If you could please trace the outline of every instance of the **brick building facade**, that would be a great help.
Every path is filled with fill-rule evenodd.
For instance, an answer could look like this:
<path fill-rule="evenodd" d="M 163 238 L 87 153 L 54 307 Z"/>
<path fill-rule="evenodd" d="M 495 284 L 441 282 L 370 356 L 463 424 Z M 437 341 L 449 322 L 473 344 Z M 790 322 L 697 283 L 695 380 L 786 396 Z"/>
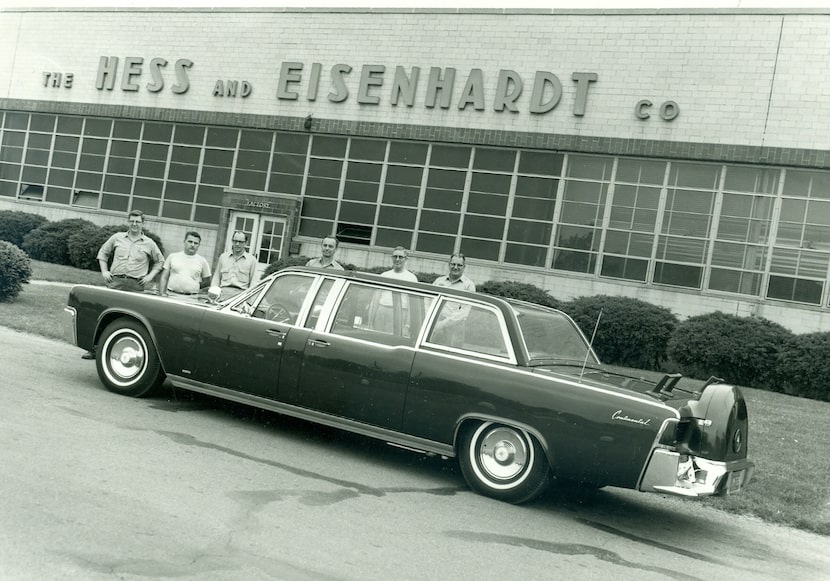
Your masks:
<path fill-rule="evenodd" d="M 544 287 L 560 300 L 592 294 L 626 295 L 664 305 L 682 317 L 715 310 L 769 318 L 797 331 L 830 330 L 830 40 L 830 10 L 662 10 L 144 9 L 0 10 L 0 208 L 40 213 L 52 220 L 80 216 L 101 224 L 122 223 L 128 209 L 142 209 L 168 248 L 178 248 L 184 231 L 196 227 L 203 235 L 203 253 L 215 259 L 234 228 L 248 231 L 262 265 L 293 252 L 316 256 L 319 237 L 334 233 L 342 240 L 338 258 L 364 268 L 388 263 L 389 249 L 399 244 L 411 249 L 410 269 L 443 272 L 448 253 L 462 251 L 474 280 L 518 280 Z"/>

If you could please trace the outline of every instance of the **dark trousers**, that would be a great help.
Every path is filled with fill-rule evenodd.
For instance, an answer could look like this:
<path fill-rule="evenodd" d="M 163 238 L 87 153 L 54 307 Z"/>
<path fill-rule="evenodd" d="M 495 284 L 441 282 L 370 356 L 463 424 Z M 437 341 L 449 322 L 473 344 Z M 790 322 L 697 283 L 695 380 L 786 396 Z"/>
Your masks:
<path fill-rule="evenodd" d="M 144 287 L 140 284 L 139 279 L 129 277 L 113 276 L 113 278 L 107 285 L 108 288 L 119 290 L 134 292 L 144 292 Z"/>

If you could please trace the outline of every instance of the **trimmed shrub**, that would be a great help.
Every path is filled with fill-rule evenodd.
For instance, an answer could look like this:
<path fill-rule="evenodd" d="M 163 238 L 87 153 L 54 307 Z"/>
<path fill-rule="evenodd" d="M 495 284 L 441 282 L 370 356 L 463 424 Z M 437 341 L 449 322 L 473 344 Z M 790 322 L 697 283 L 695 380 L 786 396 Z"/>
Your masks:
<path fill-rule="evenodd" d="M 667 308 L 656 306 L 638 299 L 605 295 L 598 295 L 587 297 L 582 297 L 562 305 L 562 309 L 571 316 L 589 340 L 594 332 L 600 310 L 602 314 L 592 346 L 604 363 L 648 370 L 662 370 L 667 357 L 666 346 L 678 323 L 677 317 Z"/>
<path fill-rule="evenodd" d="M 785 392 L 794 395 L 824 401 L 830 401 L 830 385 L 827 380 L 830 375 L 830 332 L 819 332 L 794 336 L 780 349 L 777 365 L 778 383 Z"/>
<path fill-rule="evenodd" d="M 93 225 L 93 229 L 82 228 L 68 238 L 67 247 L 71 263 L 74 267 L 95 271 L 100 269 L 97 259 L 97 254 L 100 248 L 113 234 L 127 232 L 124 225 L 111 225 L 100 227 Z M 160 238 L 152 232 L 144 230 L 144 235 L 151 239 L 156 243 L 163 255 L 165 250 Z"/>
<path fill-rule="evenodd" d="M 0 302 L 6 302 L 16 298 L 22 290 L 22 285 L 29 282 L 32 275 L 31 262 L 27 254 L 15 245 L 7 241 L 0 241 Z"/>
<path fill-rule="evenodd" d="M 264 272 L 263 277 L 267 276 L 275 272 L 289 267 L 298 266 L 305 266 L 308 261 L 311 257 L 301 256 L 290 256 L 270 263 Z M 338 261 L 342 265 L 345 270 L 359 270 L 355 265 Z"/>
<path fill-rule="evenodd" d="M 556 299 L 543 289 L 531 284 L 514 281 L 487 281 L 477 287 L 477 291 L 483 293 L 501 297 L 517 299 L 553 308 L 560 309 L 561 302 Z"/>
<path fill-rule="evenodd" d="M 273 273 L 286 268 L 294 266 L 304 266 L 310 258 L 309 257 L 300 255 L 301 256 L 290 256 L 270 263 L 263 273 L 263 277 L 267 276 Z"/>
<path fill-rule="evenodd" d="M 77 268 L 95 271 L 99 271 L 99 265 L 96 256 L 100 247 L 113 232 L 108 231 L 113 227 L 101 228 L 94 225 L 81 227 L 67 237 L 67 247 L 70 263 Z M 123 227 L 119 229 L 123 232 Z"/>
<path fill-rule="evenodd" d="M 44 216 L 20 211 L 14 211 L 4 210 L 0 212 L 0 240 L 5 240 L 20 248 L 23 244 L 24 237 L 30 232 L 42 226 L 48 221 Z"/>
<path fill-rule="evenodd" d="M 49 222 L 28 233 L 24 238 L 22 249 L 33 259 L 61 265 L 72 265 L 67 246 L 69 236 L 82 229 L 88 230 L 96 227 L 93 223 L 86 220 L 74 218 L 53 222 Z"/>
<path fill-rule="evenodd" d="M 741 317 L 720 311 L 692 317 L 680 323 L 668 343 L 668 357 L 676 363 L 684 374 L 701 379 L 718 376 L 730 383 L 782 392 L 782 386 L 776 382 L 779 351 L 792 341 L 793 334 L 781 325 L 765 319 L 756 317 Z"/>

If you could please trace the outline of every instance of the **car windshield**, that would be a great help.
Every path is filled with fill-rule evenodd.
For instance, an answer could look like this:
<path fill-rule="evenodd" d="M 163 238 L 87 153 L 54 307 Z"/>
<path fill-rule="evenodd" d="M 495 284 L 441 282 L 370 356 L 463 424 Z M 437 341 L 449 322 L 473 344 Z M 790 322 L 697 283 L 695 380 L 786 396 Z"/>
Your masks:
<path fill-rule="evenodd" d="M 552 361 L 583 364 L 590 349 L 583 336 L 569 318 L 560 312 L 523 305 L 512 304 L 532 363 L 548 363 Z M 592 353 L 587 359 L 587 364 L 599 364 Z"/>

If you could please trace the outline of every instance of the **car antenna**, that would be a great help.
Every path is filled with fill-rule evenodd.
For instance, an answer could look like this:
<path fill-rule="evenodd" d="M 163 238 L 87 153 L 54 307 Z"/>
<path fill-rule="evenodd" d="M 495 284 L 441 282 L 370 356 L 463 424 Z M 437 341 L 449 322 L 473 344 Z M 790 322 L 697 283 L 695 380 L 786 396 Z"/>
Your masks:
<path fill-rule="evenodd" d="M 580 372 L 579 383 L 583 382 L 582 381 L 586 365 L 587 365 L 587 360 L 591 352 L 594 340 L 600 321 L 602 315 L 603 309 L 601 308 L 598 315 L 592 334 L 589 344 L 589 348 L 586 352 L 585 360 L 584 360 L 582 368 Z"/>

